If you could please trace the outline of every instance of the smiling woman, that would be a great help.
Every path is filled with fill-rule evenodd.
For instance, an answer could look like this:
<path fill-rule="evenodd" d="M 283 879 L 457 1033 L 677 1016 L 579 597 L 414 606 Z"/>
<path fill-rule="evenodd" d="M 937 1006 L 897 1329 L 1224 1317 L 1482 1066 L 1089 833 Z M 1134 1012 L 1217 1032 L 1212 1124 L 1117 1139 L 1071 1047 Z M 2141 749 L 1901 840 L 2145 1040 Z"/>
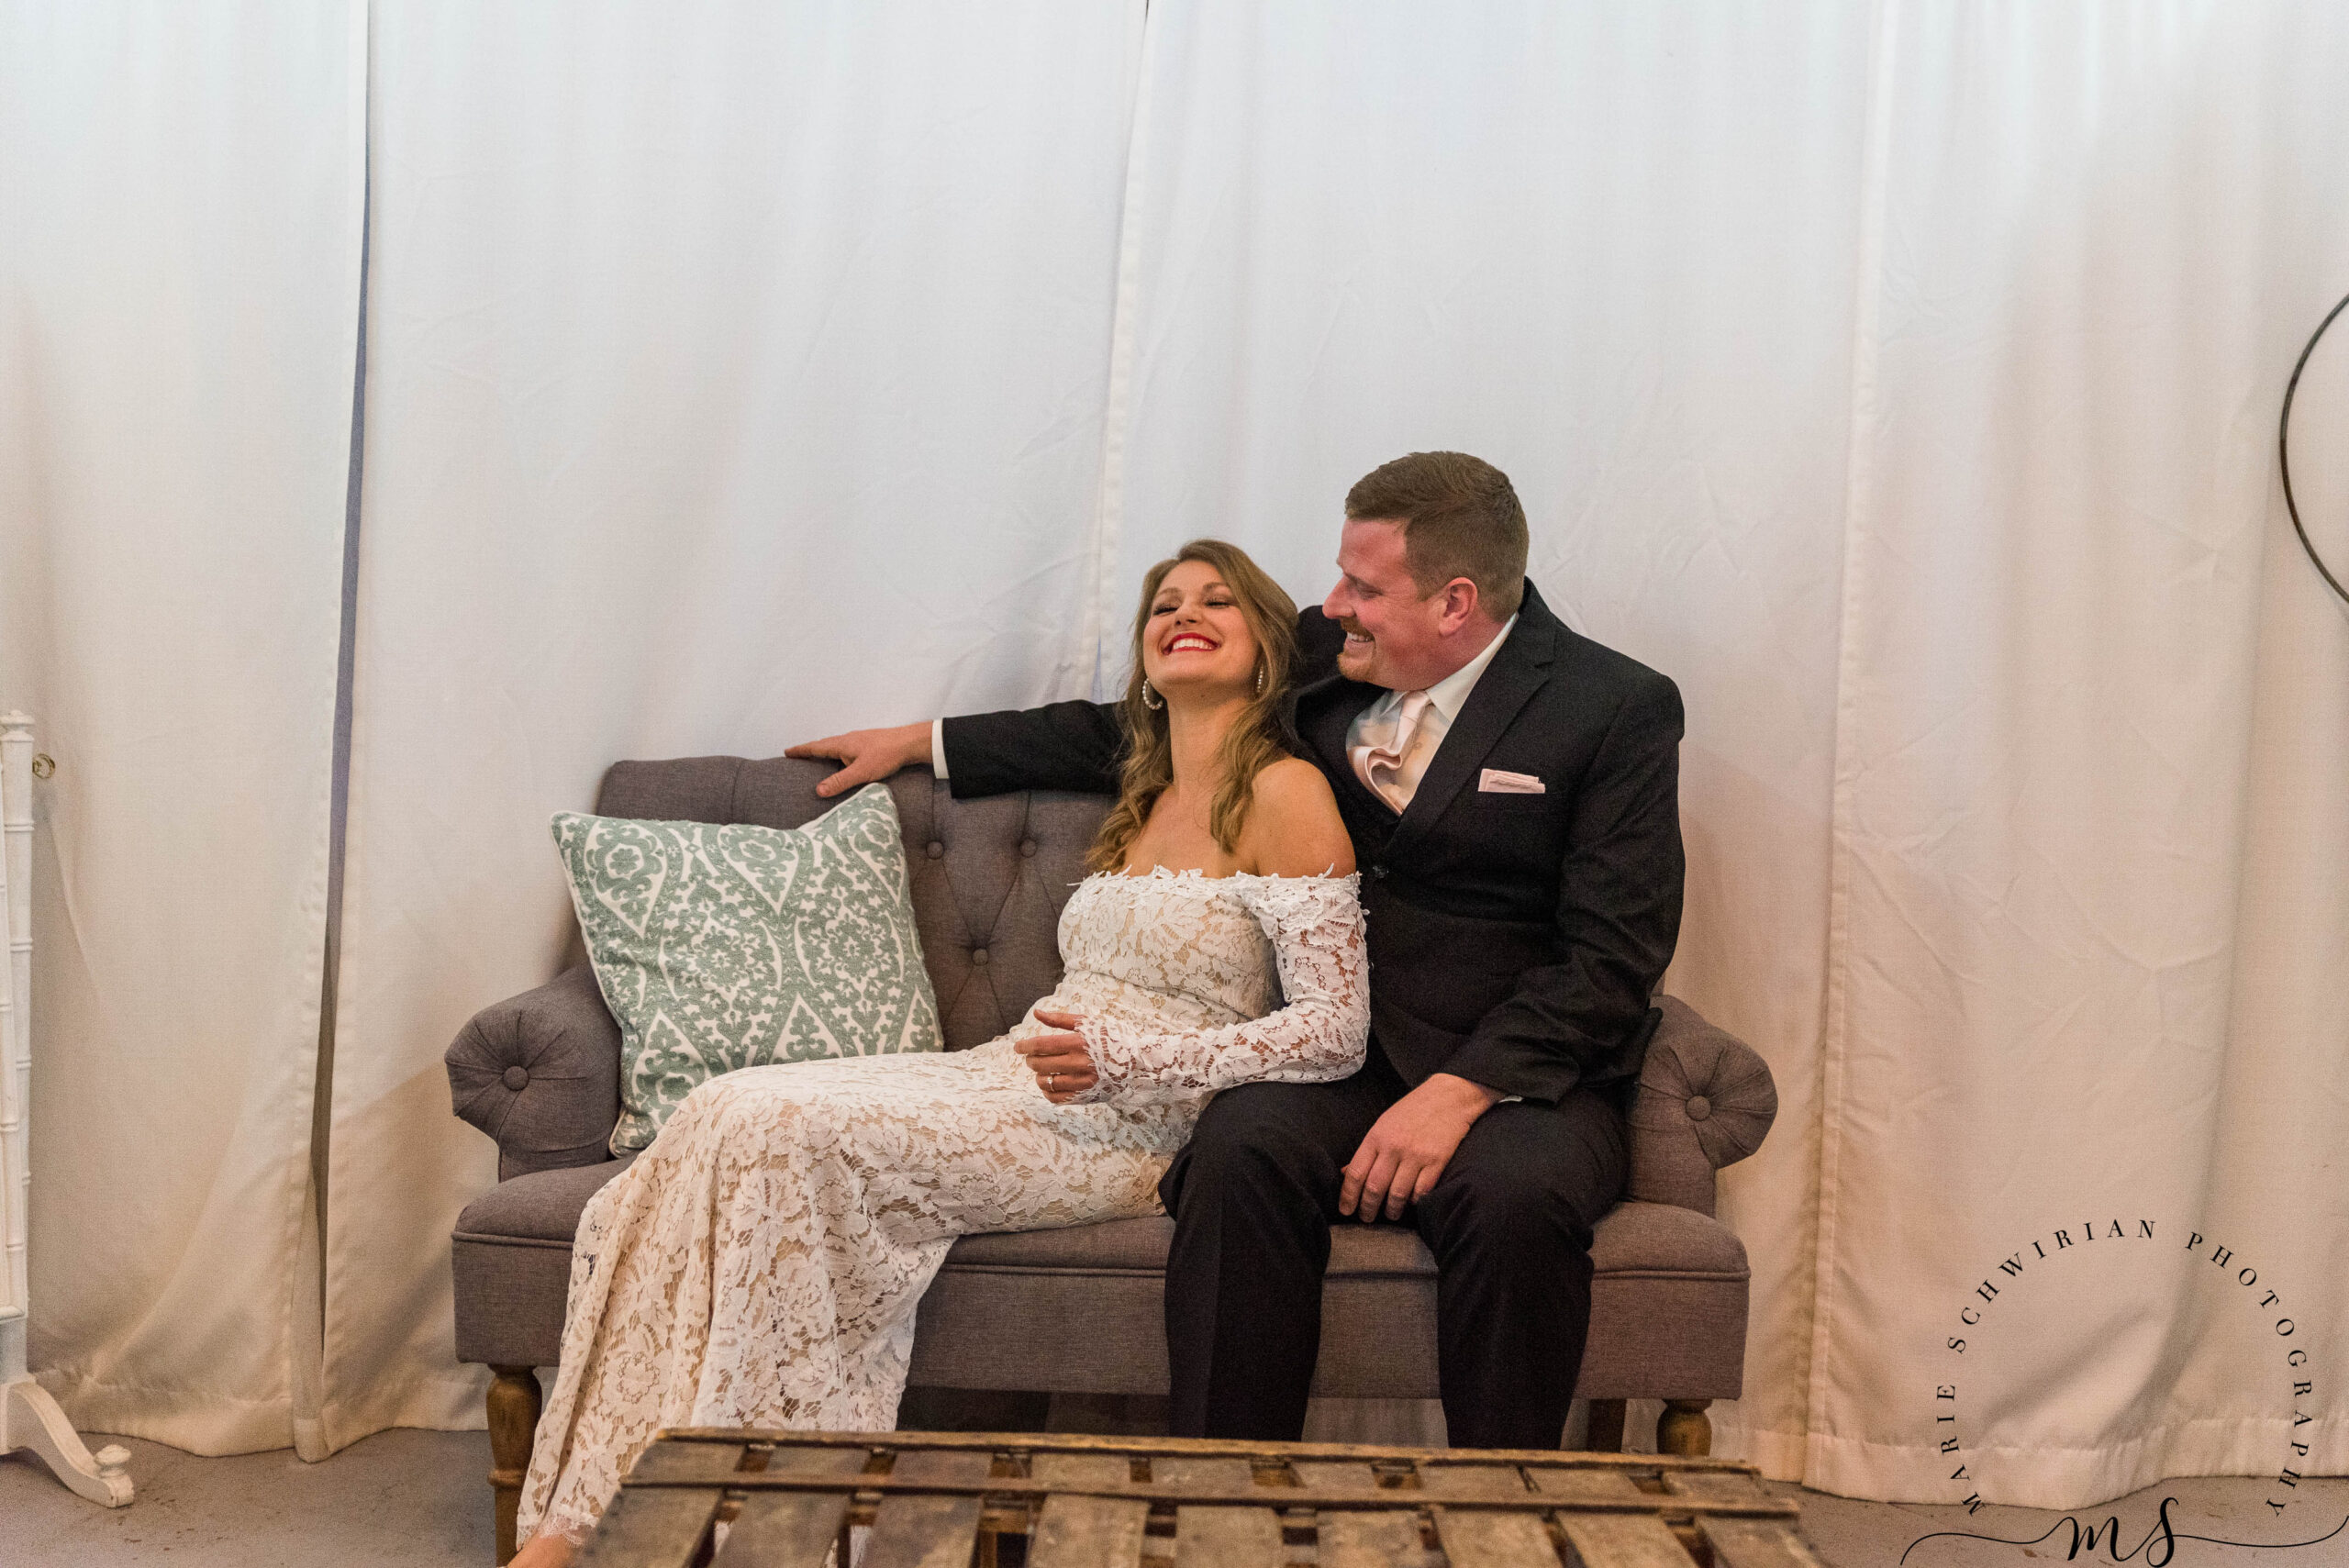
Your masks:
<path fill-rule="evenodd" d="M 1211 874 L 1288 868 L 1254 864 L 1256 840 L 1287 845 L 1315 859 L 1309 872 L 1352 871 L 1352 851 L 1319 771 L 1295 760 L 1295 740 L 1282 709 L 1297 651 L 1294 602 L 1242 550 L 1219 540 L 1197 539 L 1148 572 L 1134 628 L 1129 682 L 1122 704 L 1130 746 L 1122 767 L 1119 797 L 1087 858 L 1091 870 L 1146 872 L 1155 865 L 1200 865 Z M 1278 776 L 1277 789 L 1315 793 L 1304 820 L 1327 824 L 1322 833 L 1248 832 L 1260 785 Z"/>
<path fill-rule="evenodd" d="M 1367 949 L 1350 841 L 1326 779 L 1289 752 L 1280 708 L 1294 659 L 1297 611 L 1286 596 L 1235 547 L 1199 540 L 1149 573 L 1137 617 L 1128 705 L 1137 739 L 1114 846 L 1106 832 L 1059 922 L 1063 980 L 1005 1035 L 970 1050 L 750 1065 L 709 1078 L 687 1093 L 636 1162 L 590 1199 L 579 1220 L 558 1376 L 539 1427 L 517 1517 L 529 1540 L 517 1568 L 560 1568 L 573 1560 L 633 1460 L 663 1424 L 887 1429 L 906 1382 L 918 1301 L 958 1235 L 1078 1224 L 1160 1212 L 1157 1185 L 1211 1095 L 1241 1084 L 1342 1081 L 1361 1068 L 1368 1032 Z"/>

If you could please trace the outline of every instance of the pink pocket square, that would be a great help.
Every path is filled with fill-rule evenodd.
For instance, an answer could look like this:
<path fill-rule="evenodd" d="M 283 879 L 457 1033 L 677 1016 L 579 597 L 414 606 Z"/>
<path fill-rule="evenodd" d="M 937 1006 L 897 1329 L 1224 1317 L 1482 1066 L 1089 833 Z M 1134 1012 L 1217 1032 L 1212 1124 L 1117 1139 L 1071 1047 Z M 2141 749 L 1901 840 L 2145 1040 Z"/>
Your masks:
<path fill-rule="evenodd" d="M 1539 777 L 1494 769 L 1484 769 L 1480 774 L 1479 791 L 1485 793 L 1538 795 L 1546 794 L 1546 786 Z"/>

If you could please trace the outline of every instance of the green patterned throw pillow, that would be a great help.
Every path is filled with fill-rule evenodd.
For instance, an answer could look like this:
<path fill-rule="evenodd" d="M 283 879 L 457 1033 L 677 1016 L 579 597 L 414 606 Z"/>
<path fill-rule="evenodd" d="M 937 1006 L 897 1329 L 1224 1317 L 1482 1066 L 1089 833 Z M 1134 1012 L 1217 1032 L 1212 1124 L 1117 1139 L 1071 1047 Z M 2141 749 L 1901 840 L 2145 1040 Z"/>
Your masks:
<path fill-rule="evenodd" d="M 622 1031 L 621 1116 L 609 1142 L 614 1153 L 647 1147 L 685 1096 L 708 1078 L 751 1065 L 942 1049 L 942 1040 L 909 897 L 900 832 L 890 792 L 876 783 L 800 829 L 558 814 L 551 824 L 599 986 Z"/>

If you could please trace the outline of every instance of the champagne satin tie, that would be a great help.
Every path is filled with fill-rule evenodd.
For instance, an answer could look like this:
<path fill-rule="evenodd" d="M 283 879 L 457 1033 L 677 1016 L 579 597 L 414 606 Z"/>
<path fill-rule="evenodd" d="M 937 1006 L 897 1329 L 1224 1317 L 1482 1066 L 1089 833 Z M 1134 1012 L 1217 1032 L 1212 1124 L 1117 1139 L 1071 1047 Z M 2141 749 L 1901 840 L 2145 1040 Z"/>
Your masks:
<path fill-rule="evenodd" d="M 1409 795 L 1402 789 L 1398 773 L 1417 738 L 1422 718 L 1431 700 L 1426 690 L 1406 693 L 1397 717 L 1392 738 L 1384 745 L 1357 745 L 1352 758 L 1357 775 L 1366 785 L 1399 813 L 1408 807 Z"/>

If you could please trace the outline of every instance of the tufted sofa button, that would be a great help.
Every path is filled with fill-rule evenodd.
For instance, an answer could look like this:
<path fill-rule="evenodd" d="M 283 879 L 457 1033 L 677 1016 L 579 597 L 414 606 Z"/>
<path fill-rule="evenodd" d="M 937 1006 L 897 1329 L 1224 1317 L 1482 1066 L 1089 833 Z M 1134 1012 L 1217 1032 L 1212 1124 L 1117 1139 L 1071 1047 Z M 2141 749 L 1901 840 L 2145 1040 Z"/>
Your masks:
<path fill-rule="evenodd" d="M 944 847 L 941 841 L 930 840 L 926 846 L 925 851 L 928 858 L 934 860 L 941 858 L 944 852 Z"/>
<path fill-rule="evenodd" d="M 1038 851 L 1038 844 L 1032 840 L 1022 840 L 1019 846 L 1019 853 L 1024 858 L 1032 858 Z"/>
<path fill-rule="evenodd" d="M 1692 1095 L 1686 1103 L 1686 1110 L 1690 1119 L 1700 1122 L 1709 1118 L 1712 1109 L 1710 1102 L 1707 1095 Z"/>
<path fill-rule="evenodd" d="M 527 1086 L 529 1081 L 529 1074 L 526 1068 L 518 1064 L 505 1067 L 501 1076 L 504 1085 L 511 1091 L 519 1092 Z"/>
<path fill-rule="evenodd" d="M 985 966 L 989 962 L 989 952 L 985 947 L 977 947 L 971 952 L 971 962 L 976 966 Z"/>

